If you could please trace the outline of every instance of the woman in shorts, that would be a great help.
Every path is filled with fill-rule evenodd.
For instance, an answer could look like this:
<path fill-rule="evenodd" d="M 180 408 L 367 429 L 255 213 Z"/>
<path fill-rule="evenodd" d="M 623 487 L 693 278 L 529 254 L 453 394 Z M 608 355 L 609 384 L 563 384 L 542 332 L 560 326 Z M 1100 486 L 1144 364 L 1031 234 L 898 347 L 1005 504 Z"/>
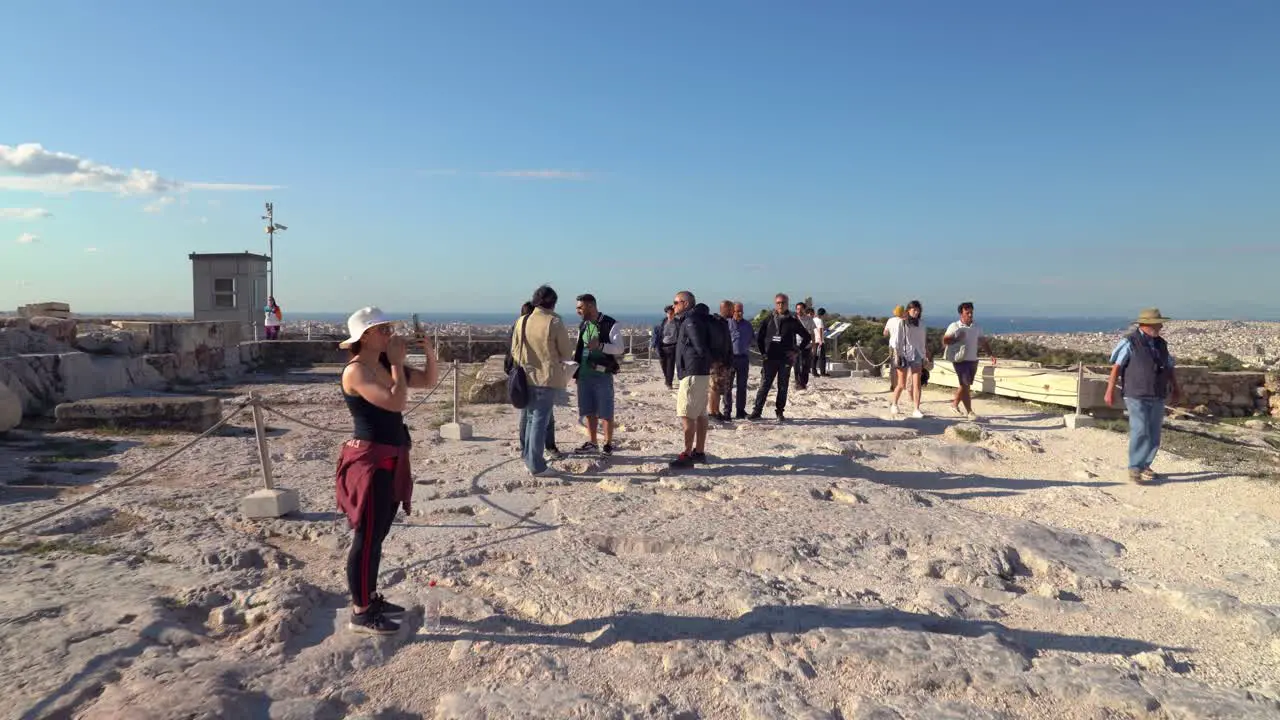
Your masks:
<path fill-rule="evenodd" d="M 924 418 L 921 408 L 921 372 L 928 358 L 927 349 L 927 333 L 922 318 L 922 304 L 917 300 L 912 300 L 907 306 L 905 316 L 892 349 L 894 370 L 896 378 L 890 410 L 894 416 L 899 415 L 899 399 L 904 388 L 909 387 L 914 409 L 911 417 Z"/>

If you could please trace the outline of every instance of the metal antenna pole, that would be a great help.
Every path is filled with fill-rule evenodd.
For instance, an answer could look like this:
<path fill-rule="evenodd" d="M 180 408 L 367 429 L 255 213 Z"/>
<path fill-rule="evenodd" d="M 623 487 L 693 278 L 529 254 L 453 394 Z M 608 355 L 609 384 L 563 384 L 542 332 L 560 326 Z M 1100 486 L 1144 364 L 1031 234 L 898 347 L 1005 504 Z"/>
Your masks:
<path fill-rule="evenodd" d="M 269 295 L 274 298 L 274 237 L 275 227 L 273 219 L 273 203 L 267 202 L 265 206 L 266 208 L 267 232 L 269 236 Z"/>

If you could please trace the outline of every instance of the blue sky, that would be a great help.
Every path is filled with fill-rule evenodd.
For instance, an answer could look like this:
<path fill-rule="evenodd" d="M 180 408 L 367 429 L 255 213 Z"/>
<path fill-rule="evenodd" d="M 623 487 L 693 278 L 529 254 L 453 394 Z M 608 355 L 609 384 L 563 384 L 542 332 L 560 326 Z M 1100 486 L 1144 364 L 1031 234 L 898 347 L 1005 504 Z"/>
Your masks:
<path fill-rule="evenodd" d="M 0 115 L 0 307 L 56 298 L 84 310 L 190 311 L 189 253 L 267 249 L 259 215 L 268 199 L 289 231 L 277 238 L 277 294 L 286 311 L 345 311 L 370 303 L 401 311 L 507 310 L 545 281 L 567 295 L 591 290 L 616 312 L 659 307 L 685 286 L 704 298 L 739 297 L 760 303 L 780 289 L 838 309 L 878 309 L 916 296 L 934 307 L 969 297 L 993 313 L 1125 315 L 1152 303 L 1179 316 L 1280 317 L 1274 275 L 1280 249 L 1280 2 L 1254 1 L 1003 2 L 517 1 L 331 3 L 13 1 L 5 4 L 4 98 Z"/>

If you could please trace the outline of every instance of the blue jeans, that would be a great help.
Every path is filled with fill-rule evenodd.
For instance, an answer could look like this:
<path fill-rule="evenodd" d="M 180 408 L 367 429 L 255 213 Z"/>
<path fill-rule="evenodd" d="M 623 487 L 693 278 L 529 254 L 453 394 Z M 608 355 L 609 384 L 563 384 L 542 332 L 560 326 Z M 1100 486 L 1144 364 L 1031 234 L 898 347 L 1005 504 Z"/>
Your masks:
<path fill-rule="evenodd" d="M 521 416 L 523 444 L 522 455 L 527 468 L 532 473 L 538 473 L 548 469 L 544 455 L 548 424 L 553 420 L 553 407 L 557 392 L 554 388 L 535 386 L 529 386 L 530 397 L 527 405 L 522 411 Z"/>
<path fill-rule="evenodd" d="M 1125 397 L 1124 401 L 1129 414 L 1130 441 L 1129 446 L 1129 470 L 1145 470 L 1151 467 L 1159 448 L 1165 404 L 1162 399 L 1131 398 Z"/>
<path fill-rule="evenodd" d="M 580 418 L 595 417 L 612 423 L 614 414 L 614 377 L 608 374 L 590 375 L 580 373 L 577 383 L 577 391 L 578 413 Z"/>
<path fill-rule="evenodd" d="M 553 412 L 548 412 L 547 417 L 545 448 L 548 451 L 556 450 L 555 425 Z M 521 411 L 521 417 L 519 423 L 519 445 L 521 456 L 523 457 L 526 442 L 527 408 Z"/>

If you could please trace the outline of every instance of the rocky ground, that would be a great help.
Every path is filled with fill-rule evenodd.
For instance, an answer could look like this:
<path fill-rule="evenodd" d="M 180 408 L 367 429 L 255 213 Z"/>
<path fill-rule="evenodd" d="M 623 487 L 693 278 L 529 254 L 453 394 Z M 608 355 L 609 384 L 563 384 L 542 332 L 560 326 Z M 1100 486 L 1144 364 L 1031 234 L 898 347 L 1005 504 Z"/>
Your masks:
<path fill-rule="evenodd" d="M 514 455 L 515 413 L 498 405 L 465 408 L 477 436 L 469 442 L 441 441 L 435 431 L 448 409 L 433 397 L 410 418 L 417 434 L 415 516 L 400 519 L 387 542 L 381 583 L 390 598 L 412 607 L 399 636 L 375 639 L 346 632 L 343 559 L 349 531 L 334 509 L 332 471 L 340 436 L 269 419 L 277 483 L 301 492 L 302 514 L 259 523 L 240 518 L 237 502 L 259 482 L 248 418 L 182 454 L 149 479 L 0 542 L 0 716 L 18 718 L 1194 718 L 1280 718 L 1280 486 L 1165 452 L 1156 463 L 1165 478 L 1147 487 L 1123 480 L 1124 436 L 1104 429 L 1064 431 L 1060 417 L 1021 405 L 979 400 L 980 427 L 956 426 L 941 391 L 928 394 L 925 420 L 891 420 L 879 379 L 816 379 L 808 392 L 793 393 L 789 425 L 739 423 L 711 430 L 709 466 L 673 474 L 664 464 L 676 447 L 673 399 L 650 366 L 619 376 L 619 453 L 610 460 L 568 459 L 560 479 L 531 479 Z M 0 438 L 0 527 L 36 516 L 153 462 L 190 439 L 190 435 L 51 433 L 27 429 Z M 333 374 L 316 370 L 223 389 L 229 400 L 256 389 L 288 414 L 335 429 L 350 427 Z M 421 608 L 431 579 L 441 583 L 446 626 L 424 629 Z M 562 446 L 579 441 L 570 409 L 559 408 Z"/>
<path fill-rule="evenodd" d="M 1262 322 L 1215 320 L 1209 321 L 1175 321 L 1164 326 L 1163 333 L 1174 355 L 1183 360 L 1212 359 L 1215 352 L 1224 352 L 1255 368 L 1280 368 L 1280 322 Z M 1058 333 L 1052 334 L 1015 333 L 998 335 L 1003 339 L 1019 340 L 1044 346 L 1086 352 L 1110 353 L 1120 338 L 1121 333 Z"/>

